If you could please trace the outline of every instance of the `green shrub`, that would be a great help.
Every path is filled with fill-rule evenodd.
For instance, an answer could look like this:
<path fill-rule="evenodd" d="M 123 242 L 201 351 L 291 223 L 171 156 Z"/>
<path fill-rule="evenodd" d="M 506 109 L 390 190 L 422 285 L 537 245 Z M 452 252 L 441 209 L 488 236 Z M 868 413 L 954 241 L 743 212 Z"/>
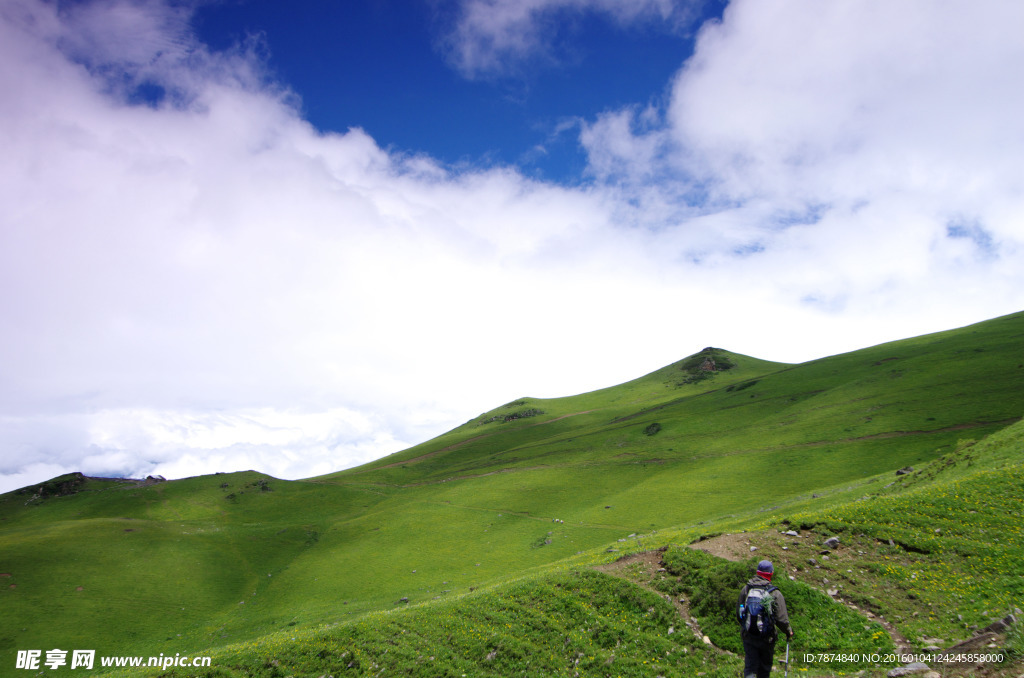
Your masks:
<path fill-rule="evenodd" d="M 664 563 L 667 571 L 679 577 L 679 587 L 689 600 L 691 612 L 698 620 L 702 629 L 717 646 L 739 653 L 743 652 L 736 616 L 736 602 L 741 588 L 754 572 L 750 564 L 728 561 L 711 555 L 705 552 L 687 548 L 675 548 L 665 552 Z"/>
<path fill-rule="evenodd" d="M 1024 622 L 1018 619 L 1007 631 L 1006 652 L 1012 659 L 1018 660 L 1024 658 Z"/>

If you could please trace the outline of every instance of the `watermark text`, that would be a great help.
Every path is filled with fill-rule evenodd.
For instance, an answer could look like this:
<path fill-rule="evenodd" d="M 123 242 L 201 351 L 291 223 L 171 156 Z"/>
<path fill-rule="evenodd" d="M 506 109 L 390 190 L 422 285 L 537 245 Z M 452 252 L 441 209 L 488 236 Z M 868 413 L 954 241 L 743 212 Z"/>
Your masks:
<path fill-rule="evenodd" d="M 98 667 L 154 667 L 164 670 L 174 667 L 199 668 L 211 666 L 212 658 L 207 656 L 174 655 L 144 656 L 110 656 L 102 655 L 98 657 L 95 650 L 64 650 L 56 648 L 49 650 L 17 650 L 15 669 L 38 670 L 45 669 L 56 670 L 62 668 L 91 670 Z"/>

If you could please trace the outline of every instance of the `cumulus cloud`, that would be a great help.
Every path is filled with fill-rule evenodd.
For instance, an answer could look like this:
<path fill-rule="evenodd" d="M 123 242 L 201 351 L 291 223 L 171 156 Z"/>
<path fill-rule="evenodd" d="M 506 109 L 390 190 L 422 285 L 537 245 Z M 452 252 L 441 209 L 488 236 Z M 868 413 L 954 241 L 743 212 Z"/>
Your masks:
<path fill-rule="evenodd" d="M 823 8 L 813 3 L 737 2 L 731 4 L 723 21 L 703 28 L 696 53 L 676 79 L 670 120 L 681 144 L 700 153 L 695 160 L 721 180 L 731 196 L 752 197 L 762 194 L 815 195 L 854 201 L 881 185 L 929 191 L 949 186 L 961 195 L 978 190 L 979 182 L 1002 181 L 1002 191 L 1018 183 L 1006 174 L 1015 164 L 1005 144 L 1020 144 L 1019 124 L 1013 112 L 1022 102 L 1018 74 L 1013 67 L 1024 51 L 1011 28 L 1024 14 L 1018 3 L 993 1 L 980 10 L 955 3 L 833 3 Z"/>
<path fill-rule="evenodd" d="M 696 255 L 730 262 L 744 256 L 749 269 L 767 260 L 777 283 L 813 303 L 839 309 L 859 297 L 863 303 L 917 304 L 917 293 L 932 285 L 946 286 L 960 304 L 987 303 L 957 289 L 976 291 L 968 281 L 984 276 L 994 296 L 1015 299 L 1024 230 L 1021 167 L 1024 138 L 1017 111 L 1024 105 L 1019 68 L 1024 50 L 1013 29 L 1024 16 L 1018 2 L 991 2 L 981 8 L 955 3 L 827 3 L 734 0 L 720 22 L 707 23 L 700 32 L 695 52 L 674 79 L 670 104 L 653 123 L 630 110 L 611 111 L 587 127 L 582 139 L 596 177 L 611 177 L 624 192 L 640 197 L 650 188 L 652 167 L 659 178 L 678 177 L 691 194 L 678 194 L 678 182 L 659 186 L 656 195 L 694 198 L 715 222 L 731 219 L 745 225 L 725 231 L 734 236 Z M 830 252 L 827 271 L 820 266 L 815 252 Z M 703 215 L 688 224 L 706 223 Z"/>
<path fill-rule="evenodd" d="M 558 29 L 565 26 L 565 19 L 588 13 L 595 13 L 618 25 L 631 26 L 640 23 L 656 24 L 668 30 L 681 30 L 687 28 L 704 2 L 700 0 L 461 0 L 457 5 L 454 23 L 445 39 L 445 46 L 454 65 L 463 75 L 473 78 L 507 74 L 525 62 L 540 59 L 551 61 L 558 59 Z"/>
<path fill-rule="evenodd" d="M 988 12 L 967 12 L 961 4 L 733 2 L 721 22 L 704 27 L 695 54 L 674 79 L 670 105 L 611 111 L 583 124 L 580 140 L 591 159 L 588 184 L 572 188 L 528 179 L 513 168 L 452 170 L 427 157 L 386 151 L 359 128 L 336 134 L 316 130 L 300 117 L 293 94 L 266 78 L 255 47 L 214 53 L 194 39 L 177 5 L 106 0 L 59 13 L 52 3 L 10 0 L 0 10 L 0 356 L 0 492 L 64 472 L 182 475 L 253 468 L 285 477 L 306 477 L 348 467 L 422 441 L 514 397 L 566 395 L 627 380 L 712 344 L 774 360 L 802 360 L 1019 310 L 1024 298 L 1021 107 L 1016 4 L 992 3 Z M 488 6 L 493 55 L 545 35 L 537 19 L 578 2 L 466 3 L 466 18 Z M 586 3 L 622 22 L 674 15 L 672 3 Z"/>

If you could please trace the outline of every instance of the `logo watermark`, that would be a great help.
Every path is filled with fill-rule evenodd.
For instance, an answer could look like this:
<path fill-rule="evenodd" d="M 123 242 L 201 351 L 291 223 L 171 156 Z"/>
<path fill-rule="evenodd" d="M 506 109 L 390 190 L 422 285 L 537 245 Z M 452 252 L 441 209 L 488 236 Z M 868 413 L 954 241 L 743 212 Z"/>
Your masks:
<path fill-rule="evenodd" d="M 97 667 L 151 667 L 166 670 L 173 667 L 198 668 L 211 666 L 212 658 L 207 656 L 174 655 L 144 656 L 97 656 L 95 650 L 64 650 L 57 648 L 50 650 L 17 650 L 15 669 L 34 670 L 46 669 L 55 670 L 60 668 L 92 670 Z"/>

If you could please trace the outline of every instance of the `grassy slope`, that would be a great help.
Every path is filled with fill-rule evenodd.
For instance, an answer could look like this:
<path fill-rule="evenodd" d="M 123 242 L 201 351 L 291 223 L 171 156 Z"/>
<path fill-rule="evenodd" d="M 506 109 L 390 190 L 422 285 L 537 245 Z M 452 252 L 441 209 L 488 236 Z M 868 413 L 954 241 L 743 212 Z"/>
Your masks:
<path fill-rule="evenodd" d="M 43 640 L 58 647 L 96 645 L 124 647 L 126 653 L 138 648 L 158 649 L 178 641 L 178 634 L 212 638 L 221 622 L 247 623 L 252 617 L 241 601 L 249 605 L 270 587 L 271 575 L 285 569 L 297 555 L 314 546 L 321 526 L 307 508 L 315 504 L 331 512 L 358 516 L 364 492 L 299 483 L 280 482 L 253 471 L 187 479 L 139 488 L 132 487 L 83 492 L 25 505 L 25 495 L 4 495 L 2 572 L 13 575 L 5 579 L 5 609 L 19 624 L 6 626 L 0 643 L 9 648 L 38 647 Z M 261 481 L 273 490 L 262 491 Z"/>
<path fill-rule="evenodd" d="M 855 483 L 856 496 L 815 510 L 798 509 L 766 520 L 749 517 L 719 525 L 742 530 L 761 550 L 747 563 L 733 563 L 671 544 L 696 540 L 704 528 L 669 531 L 649 544 L 670 546 L 664 560 L 672 577 L 657 576 L 652 586 L 673 597 L 684 594 L 716 646 L 739 653 L 735 624 L 730 617 L 736 593 L 756 558 L 771 557 L 776 563 L 776 581 L 786 596 L 791 618 L 798 631 L 790 652 L 800 676 L 852 675 L 881 677 L 898 662 L 804 660 L 808 653 L 891 654 L 895 646 L 876 618 L 890 619 L 916 652 L 937 641 L 946 649 L 1017 606 L 1024 591 L 1016 566 L 1024 557 L 1024 537 L 1020 522 L 1024 489 L 1024 421 L 976 443 L 966 440 L 958 449 L 885 487 L 871 479 Z M 491 676 L 534 675 L 571 676 L 736 676 L 741 659 L 699 641 L 687 630 L 664 597 L 585 568 L 602 557 L 595 553 L 471 595 L 365 616 L 353 622 L 274 633 L 254 642 L 231 645 L 215 653 L 212 671 L 138 672 L 121 675 L 310 677 L 326 675 Z M 1020 642 L 1008 663 L 933 665 L 948 675 L 1018 676 L 1023 667 Z M 1005 636 L 993 650 L 986 643 L 961 652 L 1006 653 Z M 843 545 L 822 558 L 823 539 L 838 534 Z M 802 532 L 796 539 L 780 533 L 793 527 Z M 840 594 L 834 598 L 825 592 L 834 587 Z"/>
<path fill-rule="evenodd" d="M 953 452 L 849 504 L 826 511 L 794 513 L 786 519 L 817 534 L 836 534 L 849 545 L 838 556 L 855 575 L 833 564 L 833 584 L 859 603 L 896 621 L 905 635 L 923 647 L 925 638 L 962 639 L 969 636 L 971 628 L 982 627 L 1021 606 L 1024 595 L 1024 580 L 1019 573 L 1024 557 L 1024 421 L 979 441 L 966 440 Z M 858 543 L 865 543 L 864 554 L 859 553 Z"/>
<path fill-rule="evenodd" d="M 865 631 L 877 619 L 886 619 L 908 643 L 907 653 L 929 653 L 928 647 L 950 648 L 974 637 L 974 633 L 1020 608 L 1024 590 L 1018 564 L 1024 560 L 1024 422 L 1020 422 L 977 442 L 965 439 L 957 449 L 903 477 L 888 476 L 886 484 L 865 482 L 847 499 L 822 508 L 796 507 L 767 519 L 733 523 L 728 529 L 747 529 L 746 539 L 759 548 L 755 558 L 769 557 L 776 565 L 776 578 L 788 597 L 791 589 L 814 590 L 821 600 L 831 593 L 849 609 L 861 609 Z M 1019 676 L 1024 667 L 1021 626 L 1008 638 L 1001 635 L 958 651 L 962 653 L 1004 653 L 1010 660 L 1004 665 L 989 662 L 981 668 L 971 663 L 946 666 L 944 675 L 982 675 Z M 789 607 L 800 633 L 793 645 L 796 652 L 880 652 L 865 638 L 851 646 L 827 627 L 814 619 L 813 606 Z M 711 609 L 701 622 L 718 643 L 728 648 L 735 635 L 731 623 L 721 619 L 721 607 Z M 871 675 L 885 674 L 871 663 L 848 662 L 832 670 L 876 669 Z M 838 535 L 841 546 L 834 551 L 824 546 L 825 539 Z M 786 536 L 784 531 L 799 530 L 797 538 Z M 681 559 L 670 552 L 667 562 Z M 711 567 L 721 570 L 723 560 Z"/>
<path fill-rule="evenodd" d="M 626 676 L 681 675 L 735 676 L 737 659 L 702 643 L 691 634 L 675 630 L 679 620 L 672 605 L 659 595 L 615 578 L 585 569 L 527 578 L 466 597 L 393 612 L 372 613 L 350 623 L 278 633 L 255 642 L 230 646 L 215 655 L 214 668 L 200 671 L 172 670 L 168 673 L 135 669 L 117 674 L 125 676 L 203 676 L 226 678 L 257 676 L 267 678 L 337 675 L 366 676 L 558 676 L 605 675 Z"/>
<path fill-rule="evenodd" d="M 684 361 L 618 387 L 565 399 L 516 401 L 479 417 L 441 437 L 365 467 L 304 482 L 269 481 L 270 492 L 256 484 L 267 477 L 251 473 L 197 478 L 134 489 L 108 489 L 24 505 L 24 495 L 0 497 L 0 572 L 13 574 L 0 592 L 11 620 L 0 632 L 2 660 L 21 647 L 91 647 L 114 654 L 191 650 L 258 636 L 295 624 L 301 629 L 392 607 L 400 596 L 418 602 L 458 596 L 487 583 L 507 579 L 627 536 L 751 514 L 768 507 L 810 505 L 811 491 L 837 497 L 855 481 L 953 450 L 959 438 L 984 436 L 1024 413 L 1024 369 L 1019 366 L 1024 313 L 967 328 L 890 344 L 796 366 L 779 365 L 716 351 L 735 367 L 695 383 Z M 753 458 L 783 470 L 753 503 L 743 481 Z M 533 408 L 545 414 L 504 422 L 487 419 Z M 657 421 L 662 429 L 652 437 L 643 431 Z"/>

